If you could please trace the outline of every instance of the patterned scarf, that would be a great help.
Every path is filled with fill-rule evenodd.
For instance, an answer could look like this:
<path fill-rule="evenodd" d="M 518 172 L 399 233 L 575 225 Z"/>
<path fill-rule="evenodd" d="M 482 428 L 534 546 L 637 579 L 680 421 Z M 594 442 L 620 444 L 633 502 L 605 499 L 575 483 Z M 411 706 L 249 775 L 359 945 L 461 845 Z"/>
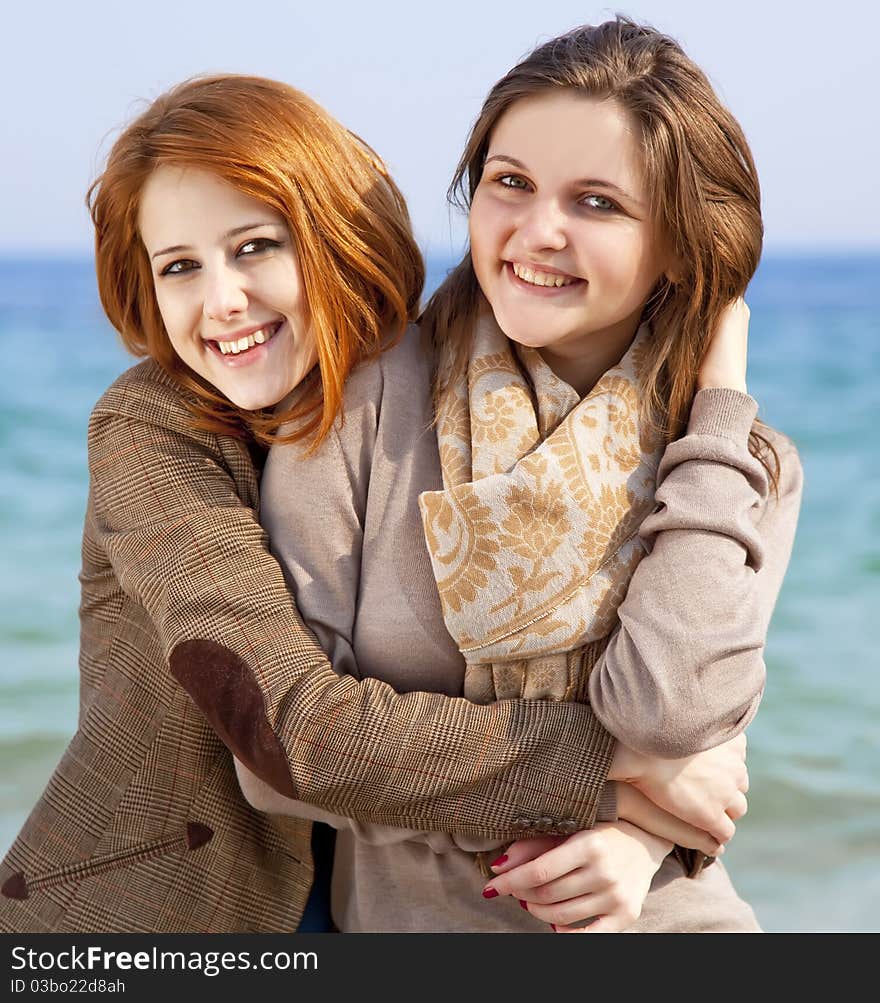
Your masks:
<path fill-rule="evenodd" d="M 423 493 L 419 499 L 427 543 L 447 628 L 466 658 L 464 696 L 481 704 L 508 698 L 585 700 L 588 674 L 605 648 L 634 570 L 645 551 L 637 530 L 653 508 L 656 472 L 662 451 L 659 441 L 639 420 L 638 378 L 649 329 L 644 324 L 619 364 L 606 372 L 584 399 L 554 375 L 537 351 L 509 342 L 490 314 L 477 324 L 467 371 L 451 385 L 438 409 L 438 434 L 444 490 Z"/>

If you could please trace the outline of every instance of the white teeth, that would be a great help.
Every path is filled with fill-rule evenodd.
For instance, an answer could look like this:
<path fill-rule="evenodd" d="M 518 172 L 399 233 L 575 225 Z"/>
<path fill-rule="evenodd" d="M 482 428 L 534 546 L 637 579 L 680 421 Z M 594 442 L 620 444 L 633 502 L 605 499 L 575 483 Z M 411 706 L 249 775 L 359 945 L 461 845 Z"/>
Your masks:
<path fill-rule="evenodd" d="M 224 341 L 218 341 L 216 342 L 222 354 L 238 354 L 258 344 L 264 344 L 274 335 L 274 325 L 268 325 L 253 333 L 236 340 Z"/>
<path fill-rule="evenodd" d="M 512 267 L 517 277 L 530 284 L 543 287 L 560 287 L 571 284 L 577 280 L 573 277 L 560 275 L 533 269 L 518 263 L 513 263 Z"/>

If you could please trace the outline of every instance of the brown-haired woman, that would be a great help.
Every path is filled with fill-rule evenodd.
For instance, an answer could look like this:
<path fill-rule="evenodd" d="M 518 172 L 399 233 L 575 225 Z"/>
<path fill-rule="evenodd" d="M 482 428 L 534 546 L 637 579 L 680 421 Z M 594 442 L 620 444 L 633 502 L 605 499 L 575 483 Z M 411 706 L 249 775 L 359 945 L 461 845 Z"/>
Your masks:
<path fill-rule="evenodd" d="M 338 677 L 303 625 L 257 519 L 263 447 L 284 420 L 297 422 L 292 437 L 306 449 L 328 441 L 351 368 L 386 348 L 416 312 L 424 274 L 402 198 L 374 153 L 299 91 L 277 82 L 245 76 L 218 76 L 185 82 L 160 97 L 119 136 L 90 195 L 100 296 L 109 317 L 131 351 L 148 359 L 122 375 L 98 402 L 89 424 L 90 489 L 83 541 L 79 720 L 76 734 L 0 869 L 0 931 L 290 931 L 296 928 L 312 878 L 308 824 L 271 818 L 251 809 L 238 790 L 231 752 L 272 789 L 371 822 L 513 839 L 519 817 L 550 815 L 578 826 L 591 826 L 614 753 L 614 741 L 585 706 L 517 701 L 489 707 L 432 694 L 399 695 L 383 682 Z M 271 408 L 296 387 L 295 401 L 275 415 Z M 309 501 L 323 505 L 320 488 Z"/>
<path fill-rule="evenodd" d="M 295 446 L 272 450 L 264 479 L 264 521 L 295 589 L 301 610 L 338 666 L 403 687 L 400 653 L 421 650 L 430 655 L 417 685 L 503 706 L 508 699 L 585 700 L 620 743 L 666 760 L 672 773 L 691 755 L 735 740 L 754 717 L 764 685 L 763 645 L 793 541 L 803 477 L 794 444 L 755 419 L 757 404 L 745 391 L 748 311 L 741 299 L 759 259 L 762 231 L 757 177 L 745 137 L 702 73 L 671 38 L 620 17 L 601 26 L 579 28 L 538 48 L 492 88 L 468 142 L 452 188 L 469 208 L 470 250 L 432 298 L 416 333 L 351 378 L 346 395 L 346 425 L 335 430 L 334 446 L 304 459 Z M 488 885 L 473 864 L 471 841 L 366 832 L 339 819 L 333 888 L 334 919 L 341 930 L 538 931 L 574 926 L 596 916 L 589 930 L 758 930 L 720 864 L 686 875 L 669 842 L 632 826 L 631 787 L 619 784 L 621 820 L 569 835 L 544 836 L 549 819 L 523 819 L 529 836 L 499 854 Z M 744 783 L 722 805 L 728 826 L 745 812 Z M 254 804 L 284 809 L 243 775 L 243 786 Z M 321 512 L 305 513 L 308 483 L 323 484 Z M 676 815 L 683 805 L 660 799 Z"/>

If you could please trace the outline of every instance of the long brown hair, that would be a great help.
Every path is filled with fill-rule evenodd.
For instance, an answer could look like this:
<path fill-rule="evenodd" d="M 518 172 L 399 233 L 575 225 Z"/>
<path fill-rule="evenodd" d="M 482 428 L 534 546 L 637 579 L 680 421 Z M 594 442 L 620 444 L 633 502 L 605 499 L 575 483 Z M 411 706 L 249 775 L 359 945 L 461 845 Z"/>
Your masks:
<path fill-rule="evenodd" d="M 313 435 L 313 447 L 326 435 L 340 410 L 345 379 L 355 364 L 378 353 L 416 316 L 424 279 L 424 264 L 412 234 L 405 200 L 375 153 L 303 93 L 283 83 L 251 76 L 221 75 L 187 80 L 158 97 L 114 142 L 104 171 L 90 187 L 87 199 L 95 229 L 95 255 L 99 291 L 104 309 L 128 348 L 135 356 L 150 356 L 194 394 L 194 427 L 222 434 L 251 435 L 263 443 L 271 442 L 284 422 L 296 419 L 296 429 L 285 441 Z M 280 414 L 240 410 L 182 363 L 169 341 L 155 298 L 151 268 L 137 226 L 141 190 L 149 176 L 160 164 L 205 170 L 277 211 L 286 219 L 297 253 L 317 347 L 320 381 L 309 380 L 295 404 Z"/>
<path fill-rule="evenodd" d="M 538 47 L 492 88 L 472 129 L 449 191 L 450 201 L 467 211 L 480 181 L 493 130 L 506 111 L 517 101 L 560 87 L 594 99 L 613 99 L 638 125 L 654 221 L 676 262 L 674 281 L 664 276 L 652 293 L 642 315 L 652 326 L 643 391 L 645 413 L 667 443 L 684 433 L 694 395 L 698 370 L 725 305 L 743 294 L 759 262 L 763 234 L 758 177 L 748 144 L 738 123 L 718 99 L 706 77 L 672 38 L 620 16 L 599 26 L 579 27 Z M 454 361 L 438 378 L 438 395 L 464 363 L 479 309 L 480 293 L 469 250 L 429 301 L 423 317 L 442 358 Z M 779 461 L 771 442 L 754 426 L 749 439 L 750 450 L 766 469 L 775 491 L 778 487 Z"/>

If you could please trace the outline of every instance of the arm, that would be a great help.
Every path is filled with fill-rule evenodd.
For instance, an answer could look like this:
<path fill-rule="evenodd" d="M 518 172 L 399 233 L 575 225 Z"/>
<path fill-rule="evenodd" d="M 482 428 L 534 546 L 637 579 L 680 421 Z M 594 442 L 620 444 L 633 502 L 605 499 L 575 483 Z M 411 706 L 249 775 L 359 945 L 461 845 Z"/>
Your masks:
<path fill-rule="evenodd" d="M 519 819 L 573 820 L 579 827 L 592 825 L 614 742 L 584 705 L 512 701 L 485 707 L 433 693 L 399 694 L 382 682 L 337 676 L 301 621 L 254 512 L 257 492 L 245 483 L 254 476 L 240 446 L 187 429 L 189 417 L 176 388 L 158 381 L 146 388 L 119 385 L 95 407 L 89 429 L 92 504 L 103 547 L 123 588 L 149 611 L 172 672 L 236 757 L 271 787 L 282 794 L 369 821 L 426 830 L 437 829 L 502 840 L 517 837 Z"/>
<path fill-rule="evenodd" d="M 380 484 L 387 476 L 389 450 L 402 494 L 429 483 L 430 472 L 412 469 L 413 456 L 419 452 L 413 432 L 405 431 L 398 451 L 388 445 L 396 440 L 396 429 L 427 429 L 426 416 L 414 402 L 428 398 L 427 386 L 419 385 L 418 359 L 408 358 L 406 366 L 398 366 L 398 349 L 376 364 L 353 375 L 347 388 L 345 422 L 317 453 L 307 456 L 301 447 L 278 447 L 272 451 L 263 481 L 264 499 L 263 520 L 300 609 L 338 670 L 358 675 L 352 644 L 357 615 L 362 545 L 367 508 L 371 502 L 384 516 L 381 488 L 371 488 L 373 473 Z M 702 766 L 699 776 L 670 774 L 671 795 L 667 790 L 666 804 L 674 807 L 681 798 L 678 792 L 687 782 L 691 801 L 683 815 L 721 839 L 729 838 L 731 825 L 725 813 L 732 783 L 726 769 L 716 769 L 711 777 Z M 301 814 L 345 827 L 345 819 L 320 816 L 271 795 L 239 768 L 239 778 L 248 800 L 261 811 Z M 654 792 L 644 765 L 629 764 L 619 745 L 614 759 L 626 778 L 640 776 L 646 792 Z M 688 844 L 711 854 L 718 844 L 702 834 Z M 600 812 L 599 819 L 616 818 L 612 796 L 605 799 L 608 810 Z M 400 524 L 384 525 L 380 533 L 401 533 Z M 404 528 L 405 535 L 421 533 L 421 523 Z M 377 426 L 382 426 L 382 440 L 377 447 Z M 379 835 L 384 842 L 390 835 L 387 830 Z M 370 838 L 360 826 L 362 837 Z"/>
<path fill-rule="evenodd" d="M 657 511 L 642 524 L 641 535 L 650 551 L 636 569 L 619 612 L 620 626 L 590 678 L 590 698 L 597 717 L 621 742 L 646 755 L 679 758 L 716 746 L 742 732 L 755 714 L 764 686 L 763 651 L 768 625 L 790 556 L 802 489 L 802 471 L 795 447 L 780 436 L 776 440 L 781 462 L 779 497 L 768 496 L 766 472 L 748 451 L 748 436 L 757 406 L 751 397 L 729 388 L 707 388 L 696 395 L 686 436 L 668 446 L 658 470 Z"/>
<path fill-rule="evenodd" d="M 763 648 L 769 623 L 791 552 L 802 490 L 802 470 L 794 445 L 775 435 L 781 465 L 778 497 L 769 498 L 765 469 L 748 451 L 748 438 L 758 405 L 745 393 L 749 310 L 741 297 L 726 306 L 708 343 L 697 374 L 697 388 L 686 435 L 668 446 L 658 469 L 656 498 L 660 508 L 644 522 L 640 533 L 650 552 L 637 568 L 619 613 L 621 625 L 590 681 L 590 695 L 597 715 L 623 743 L 645 753 L 678 759 L 719 745 L 743 731 L 755 714 L 764 686 Z"/>
<path fill-rule="evenodd" d="M 458 691 L 463 662 L 443 626 L 438 597 L 424 552 L 417 494 L 436 477 L 436 442 L 429 421 L 430 391 L 427 363 L 414 339 L 386 353 L 378 362 L 353 372 L 346 387 L 344 422 L 338 422 L 319 450 L 311 454 L 300 444 L 277 446 L 271 450 L 262 482 L 263 503 L 261 517 L 298 608 L 338 674 L 362 676 L 354 648 L 356 624 L 361 623 L 360 647 L 365 669 L 405 689 Z M 337 829 L 353 829 L 362 840 L 378 844 L 416 838 L 415 831 L 389 826 L 374 826 L 279 796 L 237 762 L 238 781 L 247 800 L 260 811 L 295 815 L 329 823 Z M 472 852 L 496 847 L 498 840 L 482 841 L 434 832 L 417 834 L 439 853 L 457 846 Z M 406 675 L 398 672 L 395 664 L 410 653 L 417 660 Z M 364 641 L 363 624 L 375 635 L 378 620 L 381 624 L 381 645 Z M 604 797 L 598 817 L 613 817 L 614 806 Z M 365 532 L 371 539 L 367 563 L 363 564 Z M 406 586 L 400 585 L 401 568 L 407 569 Z"/>

